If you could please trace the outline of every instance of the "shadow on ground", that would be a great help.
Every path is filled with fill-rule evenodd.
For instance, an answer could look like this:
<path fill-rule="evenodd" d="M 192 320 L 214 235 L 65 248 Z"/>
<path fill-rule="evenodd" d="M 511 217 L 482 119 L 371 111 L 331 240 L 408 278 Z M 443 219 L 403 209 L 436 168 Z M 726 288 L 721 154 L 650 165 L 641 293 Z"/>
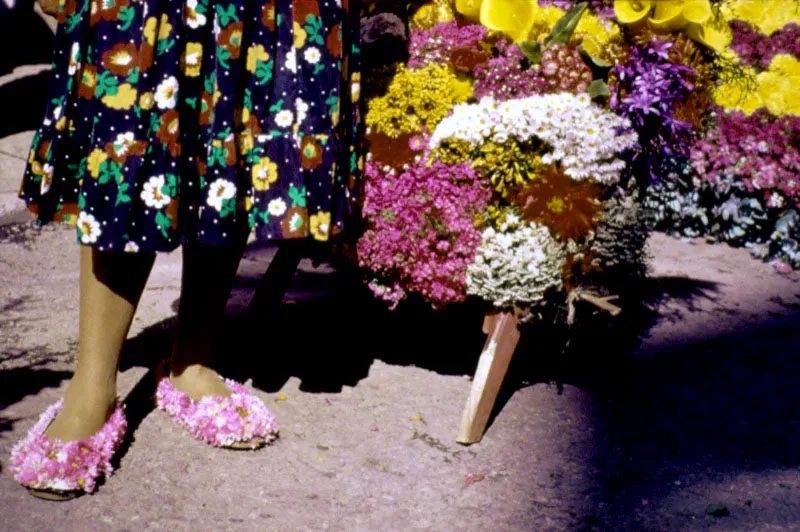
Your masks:
<path fill-rule="evenodd" d="M 11 73 L 16 67 L 27 65 L 49 65 L 52 60 L 55 37 L 43 19 L 33 9 L 34 0 L 17 0 L 13 9 L 6 6 L 5 2 L 0 1 L 0 50 L 4 50 L 0 57 L 0 76 Z M 45 110 L 49 77 L 49 70 L 36 75 L 24 77 L 4 85 L 0 86 L 0 138 L 16 133 L 40 128 Z"/>

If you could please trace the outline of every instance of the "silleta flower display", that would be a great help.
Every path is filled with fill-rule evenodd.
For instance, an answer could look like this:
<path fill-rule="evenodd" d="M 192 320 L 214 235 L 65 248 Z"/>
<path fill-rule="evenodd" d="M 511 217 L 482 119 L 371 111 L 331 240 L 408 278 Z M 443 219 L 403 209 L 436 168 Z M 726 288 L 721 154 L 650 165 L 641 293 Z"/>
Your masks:
<path fill-rule="evenodd" d="M 408 296 L 420 296 L 438 308 L 474 295 L 501 309 L 566 303 L 575 289 L 607 293 L 624 279 L 644 275 L 646 222 L 661 226 L 675 221 L 663 201 L 675 205 L 674 191 L 691 189 L 694 183 L 715 189 L 730 183 L 742 196 L 759 197 L 766 209 L 796 210 L 800 196 L 796 118 L 779 118 L 797 110 L 797 95 L 788 88 L 798 73 L 796 16 L 762 14 L 747 0 L 657 2 L 540 0 L 438 0 L 411 11 L 409 36 L 393 30 L 392 47 L 406 39 L 407 57 L 365 66 L 366 84 L 384 88 L 368 98 L 366 119 L 369 150 L 365 164 L 364 215 L 366 230 L 357 247 L 360 265 L 370 271 L 371 290 L 394 305 Z M 391 7 L 367 6 L 370 21 Z M 796 231 L 784 215 L 784 233 Z M 782 258 L 791 237 L 781 239 Z"/>

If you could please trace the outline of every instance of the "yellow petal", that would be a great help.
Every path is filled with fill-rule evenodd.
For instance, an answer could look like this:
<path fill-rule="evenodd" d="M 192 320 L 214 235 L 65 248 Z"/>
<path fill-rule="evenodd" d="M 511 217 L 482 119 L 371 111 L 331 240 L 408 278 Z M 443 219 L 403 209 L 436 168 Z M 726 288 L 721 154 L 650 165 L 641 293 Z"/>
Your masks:
<path fill-rule="evenodd" d="M 476 22 L 479 18 L 481 11 L 482 0 L 456 0 L 456 9 L 459 13 Z"/>
<path fill-rule="evenodd" d="M 516 42 L 526 39 L 532 28 L 535 20 L 534 10 L 539 6 L 535 4 L 536 0 L 484 0 L 481 6 L 480 17 L 481 23 L 489 29 L 504 32 Z"/>
<path fill-rule="evenodd" d="M 682 29 L 688 23 L 683 15 L 684 2 L 672 1 L 670 2 L 659 2 L 656 4 L 654 14 L 649 20 L 650 26 L 663 31 L 674 31 Z"/>
<path fill-rule="evenodd" d="M 698 24 L 704 24 L 710 20 L 712 15 L 711 6 L 709 0 L 690 0 L 685 3 L 683 10 L 683 16 L 688 22 Z"/>
<path fill-rule="evenodd" d="M 650 12 L 652 6 L 652 2 L 645 0 L 615 0 L 614 5 L 614 9 L 617 20 L 623 24 L 632 24 L 643 20 Z"/>
<path fill-rule="evenodd" d="M 732 40 L 732 34 L 730 29 L 727 25 L 718 27 L 713 26 L 709 24 L 702 25 L 690 23 L 686 28 L 686 34 L 692 39 L 705 45 L 718 53 L 720 53 L 728 47 Z"/>

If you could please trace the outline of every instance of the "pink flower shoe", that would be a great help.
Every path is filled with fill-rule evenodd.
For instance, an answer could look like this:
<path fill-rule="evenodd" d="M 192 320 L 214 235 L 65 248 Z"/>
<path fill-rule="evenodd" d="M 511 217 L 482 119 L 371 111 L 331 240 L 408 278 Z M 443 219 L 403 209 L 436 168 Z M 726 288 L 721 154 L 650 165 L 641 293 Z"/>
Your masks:
<path fill-rule="evenodd" d="M 192 434 L 195 439 L 204 441 L 213 446 L 235 449 L 257 449 L 277 438 L 278 430 L 274 416 L 270 413 L 265 404 L 251 393 L 241 384 L 229 379 L 223 379 L 224 383 L 234 392 L 231 397 L 207 396 L 193 401 L 188 394 L 176 389 L 170 381 L 166 364 L 162 364 L 158 371 L 158 382 L 155 397 L 157 407 L 171 415 Z"/>
<path fill-rule="evenodd" d="M 15 445 L 11 453 L 10 467 L 16 480 L 31 491 L 37 497 L 54 500 L 65 500 L 73 498 L 85 492 L 91 493 L 95 490 L 97 478 L 108 476 L 114 471 L 110 462 L 115 452 L 121 446 L 127 427 L 127 422 L 122 404 L 117 406 L 110 417 L 97 433 L 88 439 L 65 442 L 58 440 L 52 441 L 47 438 L 45 431 L 61 410 L 63 403 L 62 398 L 46 410 L 24 439 Z"/>

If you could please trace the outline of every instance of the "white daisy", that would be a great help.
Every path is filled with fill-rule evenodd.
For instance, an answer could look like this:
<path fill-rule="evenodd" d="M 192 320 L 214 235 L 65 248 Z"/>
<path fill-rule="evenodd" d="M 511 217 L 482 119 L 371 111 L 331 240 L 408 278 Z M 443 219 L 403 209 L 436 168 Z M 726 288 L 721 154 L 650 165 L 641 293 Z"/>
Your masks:
<path fill-rule="evenodd" d="M 124 251 L 130 253 L 137 253 L 140 249 L 138 244 L 136 242 L 132 241 L 128 241 L 125 245 L 124 247 Z"/>
<path fill-rule="evenodd" d="M 133 132 L 127 132 L 125 133 L 118 134 L 113 144 L 114 152 L 119 156 L 124 155 L 129 149 L 130 145 L 134 143 L 135 139 Z"/>
<path fill-rule="evenodd" d="M 318 48 L 314 47 L 308 47 L 304 53 L 304 58 L 308 63 L 315 64 L 319 62 L 321 58 L 321 54 Z"/>
<path fill-rule="evenodd" d="M 179 83 L 176 77 L 170 75 L 170 77 L 161 82 L 156 89 L 155 98 L 159 109 L 171 109 L 176 106 L 179 87 Z"/>
<path fill-rule="evenodd" d="M 207 204 L 220 212 L 222 209 L 223 202 L 234 197 L 236 193 L 236 187 L 232 182 L 219 178 L 209 185 L 208 193 Z"/>
<path fill-rule="evenodd" d="M 77 223 L 77 225 L 80 235 L 81 242 L 84 244 L 91 244 L 96 242 L 101 233 L 100 224 L 93 215 L 89 214 L 84 211 L 82 211 L 79 216 Z"/>
<path fill-rule="evenodd" d="M 282 199 L 278 198 L 271 201 L 268 205 L 268 211 L 270 215 L 278 217 L 283 215 L 287 209 L 287 205 Z"/>
<path fill-rule="evenodd" d="M 72 46 L 70 54 L 70 60 L 68 69 L 68 73 L 70 76 L 75 74 L 80 66 L 79 58 L 80 56 L 80 46 L 78 42 L 74 42 Z"/>
<path fill-rule="evenodd" d="M 297 64 L 296 49 L 292 46 L 291 49 L 286 55 L 285 68 L 289 70 L 294 73 L 297 73 Z"/>
<path fill-rule="evenodd" d="M 147 206 L 160 209 L 168 205 L 171 200 L 171 197 L 163 193 L 162 189 L 165 183 L 165 179 L 164 175 L 159 175 L 157 176 L 152 176 L 144 186 L 144 188 L 140 196 Z"/>
<path fill-rule="evenodd" d="M 297 114 L 297 123 L 300 124 L 306 119 L 309 108 L 309 104 L 298 97 L 295 102 L 295 110 Z"/>
<path fill-rule="evenodd" d="M 294 120 L 294 116 L 292 112 L 288 110 L 284 109 L 277 113 L 275 117 L 275 123 L 280 127 L 285 128 L 291 126 Z"/>
<path fill-rule="evenodd" d="M 43 167 L 43 172 L 41 176 L 40 188 L 40 192 L 42 195 L 46 194 L 49 190 L 52 182 L 54 169 L 52 165 L 46 163 Z"/>
<path fill-rule="evenodd" d="M 205 25 L 207 21 L 206 15 L 197 12 L 198 0 L 187 0 L 185 15 L 187 25 L 194 29 L 196 29 Z"/>

